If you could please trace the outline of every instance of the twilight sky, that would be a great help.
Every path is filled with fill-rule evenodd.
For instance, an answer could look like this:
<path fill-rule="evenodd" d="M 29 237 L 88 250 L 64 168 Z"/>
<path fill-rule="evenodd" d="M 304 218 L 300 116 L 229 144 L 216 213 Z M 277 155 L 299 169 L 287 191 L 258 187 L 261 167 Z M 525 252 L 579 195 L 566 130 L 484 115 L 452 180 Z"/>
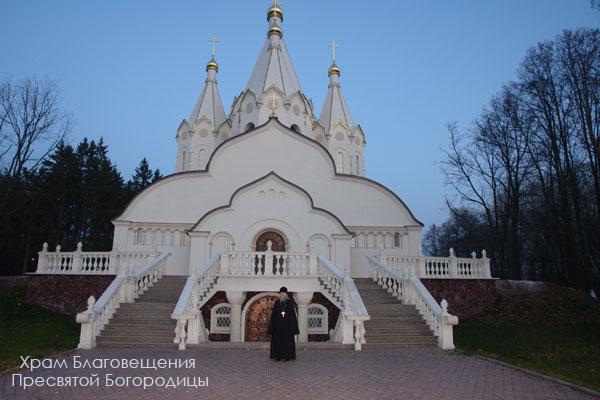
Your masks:
<path fill-rule="evenodd" d="M 552 39 L 564 29 L 600 26 L 600 11 L 590 8 L 590 0 L 558 0 L 416 1 L 394 0 L 365 1 L 321 0 L 281 1 L 284 12 L 283 33 L 303 90 L 319 113 L 327 88 L 327 68 L 330 63 L 329 42 L 338 41 L 337 64 L 342 68 L 341 85 L 355 122 L 361 123 L 366 135 L 366 175 L 393 189 L 426 225 L 443 222 L 447 214 L 443 201 L 447 191 L 440 171 L 441 147 L 447 144 L 446 122 L 457 121 L 462 128 L 468 126 L 490 99 L 514 74 L 527 49 L 538 41 Z M 0 79 L 39 76 L 57 80 L 62 93 L 63 108 L 72 112 L 77 123 L 68 141 L 75 144 L 85 136 L 96 140 L 103 135 L 111 157 L 127 180 L 142 157 L 166 174 L 174 172 L 176 150 L 175 131 L 182 119 L 190 114 L 205 78 L 204 66 L 210 57 L 210 36 L 218 36 L 219 88 L 227 114 L 234 96 L 244 89 L 266 35 L 268 0 L 189 1 L 111 0 L 94 1 L 0 0 Z"/>

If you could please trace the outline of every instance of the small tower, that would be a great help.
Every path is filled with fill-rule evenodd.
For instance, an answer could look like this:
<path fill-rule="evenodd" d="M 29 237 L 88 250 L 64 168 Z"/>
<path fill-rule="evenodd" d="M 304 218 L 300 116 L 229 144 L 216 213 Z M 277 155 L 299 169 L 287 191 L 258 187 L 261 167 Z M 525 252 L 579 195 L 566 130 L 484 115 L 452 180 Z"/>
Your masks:
<path fill-rule="evenodd" d="M 211 58 L 206 65 L 207 76 L 202 91 L 194 108 L 189 117 L 183 120 L 178 129 L 176 137 L 178 145 L 176 168 L 177 172 L 192 170 L 204 169 L 211 153 L 218 143 L 220 128 L 226 128 L 226 118 L 218 89 L 216 76 L 218 71 L 218 64 L 215 57 L 217 40 L 214 36 L 211 40 L 212 46 Z"/>
<path fill-rule="evenodd" d="M 332 63 L 328 70 L 329 81 L 328 90 L 318 122 L 323 129 L 326 137 L 317 139 L 329 150 L 336 164 L 336 172 L 364 176 L 364 155 L 365 137 L 360 125 L 354 123 L 341 90 L 340 83 L 341 70 L 336 63 L 336 50 L 338 46 L 334 41 L 330 46 L 332 50 Z"/>
<path fill-rule="evenodd" d="M 300 85 L 283 37 L 282 23 L 284 18 L 284 13 L 277 0 L 267 9 L 267 19 L 268 23 L 267 36 L 245 89 L 234 101 L 230 116 L 232 134 L 240 134 L 265 123 L 272 117 L 276 117 L 281 123 L 300 133 L 308 135 L 312 135 L 312 125 L 315 119 L 311 103 L 301 91 Z"/>

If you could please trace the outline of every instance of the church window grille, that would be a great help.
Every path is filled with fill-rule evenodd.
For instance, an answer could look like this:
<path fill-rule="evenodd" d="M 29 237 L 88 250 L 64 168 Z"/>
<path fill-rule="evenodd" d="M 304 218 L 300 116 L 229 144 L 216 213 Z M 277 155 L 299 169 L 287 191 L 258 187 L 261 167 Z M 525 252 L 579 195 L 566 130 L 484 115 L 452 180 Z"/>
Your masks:
<path fill-rule="evenodd" d="M 307 311 L 308 315 L 307 329 L 308 333 L 328 333 L 328 312 L 327 308 L 319 304 L 310 304 Z"/>
<path fill-rule="evenodd" d="M 210 333 L 229 333 L 231 326 L 231 306 L 227 303 L 223 303 L 213 307 L 211 310 L 211 326 Z"/>
<path fill-rule="evenodd" d="M 401 247 L 400 239 L 400 235 L 399 233 L 395 233 L 394 236 L 394 247 Z"/>

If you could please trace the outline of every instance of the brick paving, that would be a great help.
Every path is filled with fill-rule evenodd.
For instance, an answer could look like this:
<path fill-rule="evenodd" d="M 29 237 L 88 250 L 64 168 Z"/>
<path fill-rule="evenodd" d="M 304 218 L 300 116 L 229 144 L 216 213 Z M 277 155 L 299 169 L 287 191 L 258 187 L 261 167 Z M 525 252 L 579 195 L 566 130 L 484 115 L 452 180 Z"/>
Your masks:
<path fill-rule="evenodd" d="M 107 373 L 123 376 L 191 376 L 208 377 L 208 387 L 194 388 L 172 388 L 156 387 L 145 390 L 139 387 L 105 387 L 101 378 L 101 387 L 51 388 L 30 388 L 26 390 L 12 387 L 12 371 L 0 377 L 0 399 L 58 399 L 62 400 L 77 399 L 264 399 L 453 399 L 598 399 L 590 395 L 565 386 L 481 359 L 454 352 L 444 352 L 438 349 L 391 349 L 373 348 L 360 351 L 333 349 L 321 349 L 297 350 L 298 359 L 287 362 L 269 360 L 268 350 L 220 349 L 197 348 L 180 351 L 168 349 L 98 349 L 90 351 L 77 351 L 66 358 L 70 368 L 73 354 L 88 358 L 155 358 L 196 358 L 195 369 L 148 370 L 133 369 L 123 370 L 42 369 L 24 373 L 28 376 L 86 376 L 96 372 L 102 377 Z"/>

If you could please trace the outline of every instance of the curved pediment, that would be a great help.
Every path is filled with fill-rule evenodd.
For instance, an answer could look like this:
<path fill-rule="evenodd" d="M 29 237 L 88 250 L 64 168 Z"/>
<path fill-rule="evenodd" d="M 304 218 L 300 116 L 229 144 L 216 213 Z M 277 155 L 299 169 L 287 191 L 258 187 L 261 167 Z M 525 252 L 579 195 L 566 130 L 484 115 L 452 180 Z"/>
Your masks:
<path fill-rule="evenodd" d="M 301 186 L 311 193 L 317 206 L 330 210 L 349 226 L 377 225 L 382 226 L 423 226 L 398 196 L 386 187 L 377 182 L 361 176 L 336 173 L 334 161 L 329 152 L 318 142 L 283 125 L 275 118 L 271 118 L 265 124 L 230 138 L 219 144 L 212 153 L 204 170 L 188 171 L 170 175 L 151 185 L 134 198 L 117 220 L 159 220 L 192 223 L 209 210 L 224 204 L 235 190 L 246 183 L 260 178 L 275 170 L 278 175 Z"/>
<path fill-rule="evenodd" d="M 252 209 L 252 219 L 260 218 L 261 209 L 268 218 L 278 218 L 282 220 L 292 218 L 299 219 L 294 224 L 299 224 L 303 220 L 312 218 L 315 225 L 319 219 L 324 218 L 328 220 L 329 229 L 323 230 L 323 222 L 319 223 L 320 227 L 317 231 L 328 231 L 332 234 L 344 233 L 353 234 L 336 215 L 329 211 L 315 206 L 313 199 L 309 193 L 303 188 L 283 178 L 272 171 L 265 176 L 237 188 L 231 196 L 228 203 L 214 208 L 208 211 L 190 228 L 190 232 L 205 230 L 210 220 L 224 213 L 229 213 L 241 210 L 246 213 Z M 309 217 L 308 213 L 317 215 L 319 217 Z M 222 222 L 217 222 L 214 226 L 222 226 Z M 237 216 L 236 220 L 240 222 L 241 216 Z"/>

